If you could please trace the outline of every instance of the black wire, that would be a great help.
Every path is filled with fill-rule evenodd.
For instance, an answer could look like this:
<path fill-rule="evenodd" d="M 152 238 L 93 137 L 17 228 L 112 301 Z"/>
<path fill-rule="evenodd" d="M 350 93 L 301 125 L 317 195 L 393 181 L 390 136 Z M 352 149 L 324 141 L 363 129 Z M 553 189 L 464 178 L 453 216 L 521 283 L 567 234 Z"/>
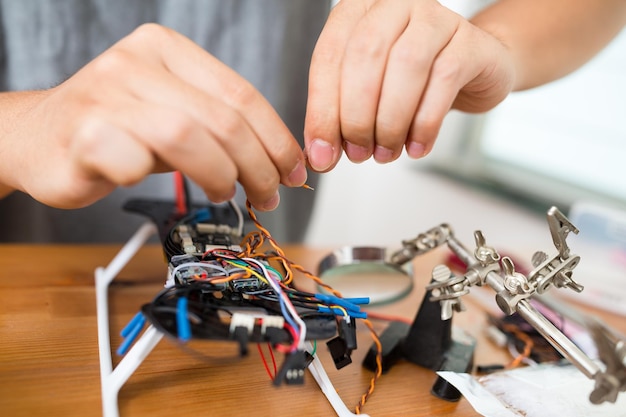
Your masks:
<path fill-rule="evenodd" d="M 174 238 L 174 233 L 180 225 L 189 224 L 195 218 L 197 214 L 197 210 L 191 210 L 188 214 L 184 216 L 180 219 L 171 227 L 164 240 L 163 245 L 164 250 L 169 261 L 173 256 L 186 254 L 185 253 L 179 243 L 176 242 Z"/>

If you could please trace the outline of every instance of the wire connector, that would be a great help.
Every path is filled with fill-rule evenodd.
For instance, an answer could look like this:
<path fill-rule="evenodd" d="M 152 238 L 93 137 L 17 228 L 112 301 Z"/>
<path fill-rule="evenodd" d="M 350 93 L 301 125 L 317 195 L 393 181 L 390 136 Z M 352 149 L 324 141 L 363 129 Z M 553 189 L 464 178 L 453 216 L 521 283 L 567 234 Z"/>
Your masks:
<path fill-rule="evenodd" d="M 239 343 L 241 356 L 246 356 L 248 353 L 248 346 L 249 337 L 252 333 L 254 329 L 256 318 L 251 315 L 240 313 L 234 313 L 231 318 L 230 327 L 230 331 L 231 337 Z"/>
<path fill-rule="evenodd" d="M 296 350 L 287 354 L 285 360 L 275 377 L 273 383 L 274 385 L 279 386 L 284 382 L 288 385 L 300 385 L 304 383 L 304 378 L 305 370 L 312 361 L 313 357 L 309 353 L 304 350 Z"/>

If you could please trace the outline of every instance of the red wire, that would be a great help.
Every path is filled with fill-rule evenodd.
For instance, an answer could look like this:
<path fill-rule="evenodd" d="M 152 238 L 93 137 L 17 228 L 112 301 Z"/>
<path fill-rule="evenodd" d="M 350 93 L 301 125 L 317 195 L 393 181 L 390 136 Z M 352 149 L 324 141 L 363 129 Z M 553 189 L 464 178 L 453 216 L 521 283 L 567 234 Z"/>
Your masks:
<path fill-rule="evenodd" d="M 277 366 L 275 358 L 271 344 L 268 342 L 267 344 L 270 355 L 272 362 L 274 373 L 275 376 L 277 372 Z"/>
<path fill-rule="evenodd" d="M 298 335 L 295 330 L 292 326 L 286 323 L 285 323 L 284 327 L 288 330 L 292 337 L 293 341 L 292 345 L 291 346 L 279 345 L 276 346 L 276 350 L 280 351 L 282 353 L 287 353 L 295 351 L 297 349 L 298 341 L 299 343 Z"/>
<path fill-rule="evenodd" d="M 184 179 L 183 174 L 179 171 L 174 171 L 174 180 L 176 199 L 176 209 L 179 214 L 186 214 L 188 209 L 186 203 L 186 195 L 184 183 Z"/>
<path fill-rule="evenodd" d="M 260 343 L 257 343 L 257 347 L 261 357 L 265 369 L 271 380 L 274 380 L 277 370 L 275 358 L 270 344 L 268 342 L 268 346 L 271 358 L 274 371 L 274 374 L 272 374 L 269 367 L 262 349 Z"/>

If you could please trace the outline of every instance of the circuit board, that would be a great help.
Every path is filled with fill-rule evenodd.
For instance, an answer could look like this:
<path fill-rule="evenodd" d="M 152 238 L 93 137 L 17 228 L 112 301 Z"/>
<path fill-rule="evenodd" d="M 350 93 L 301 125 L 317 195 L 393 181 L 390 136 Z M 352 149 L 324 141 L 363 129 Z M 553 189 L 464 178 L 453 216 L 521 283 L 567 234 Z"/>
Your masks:
<path fill-rule="evenodd" d="M 250 343 L 269 343 L 273 350 L 283 354 L 285 358 L 281 367 L 272 378 L 274 385 L 302 383 L 305 369 L 313 358 L 307 350 L 305 342 L 326 341 L 335 364 L 338 369 L 351 363 L 351 353 L 356 347 L 356 321 L 367 317 L 359 307 L 369 299 L 346 299 L 328 292 L 312 293 L 299 290 L 293 285 L 294 267 L 267 233 L 256 231 L 243 236 L 244 217 L 241 210 L 232 201 L 227 205 L 195 205 L 181 213 L 173 202 L 148 200 L 131 200 L 125 206 L 126 210 L 147 216 L 156 224 L 168 267 L 164 288 L 149 302 L 145 304 L 121 333 L 125 338 L 117 353 L 123 356 L 147 322 L 161 332 L 184 343 L 192 339 L 232 341 L 241 355 L 247 355 Z"/>

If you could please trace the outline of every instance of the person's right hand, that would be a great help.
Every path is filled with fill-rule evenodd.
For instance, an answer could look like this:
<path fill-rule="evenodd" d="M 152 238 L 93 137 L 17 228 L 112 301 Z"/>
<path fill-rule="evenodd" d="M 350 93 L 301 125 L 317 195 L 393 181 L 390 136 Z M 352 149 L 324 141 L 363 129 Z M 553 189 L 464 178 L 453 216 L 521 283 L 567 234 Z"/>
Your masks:
<path fill-rule="evenodd" d="M 421 158 L 431 151 L 444 118 L 451 108 L 472 112 L 482 112 L 492 108 L 507 96 L 513 86 L 515 71 L 510 51 L 501 41 L 434 0 L 341 0 L 332 11 L 315 47 L 310 68 L 308 101 L 304 136 L 309 165 L 317 172 L 330 171 L 338 163 L 343 150 L 352 162 L 362 162 L 372 157 L 380 164 L 397 160 L 405 147 L 410 157 Z"/>
<path fill-rule="evenodd" d="M 178 169 L 200 186 L 213 202 L 225 201 L 234 195 L 236 181 L 241 183 L 252 205 L 258 210 L 271 210 L 279 204 L 278 188 L 280 183 L 290 186 L 300 186 L 307 180 L 303 154 L 298 143 L 270 105 L 252 85 L 208 53 L 177 32 L 149 23 L 139 28 L 106 51 L 62 84 L 47 91 L 10 94 L 2 100 L 2 106 L 10 109 L 1 127 L 4 131 L 0 143 L 0 183 L 25 192 L 45 204 L 61 208 L 76 208 L 90 204 L 108 194 L 117 186 L 127 186 L 137 183 L 150 173 Z"/>

